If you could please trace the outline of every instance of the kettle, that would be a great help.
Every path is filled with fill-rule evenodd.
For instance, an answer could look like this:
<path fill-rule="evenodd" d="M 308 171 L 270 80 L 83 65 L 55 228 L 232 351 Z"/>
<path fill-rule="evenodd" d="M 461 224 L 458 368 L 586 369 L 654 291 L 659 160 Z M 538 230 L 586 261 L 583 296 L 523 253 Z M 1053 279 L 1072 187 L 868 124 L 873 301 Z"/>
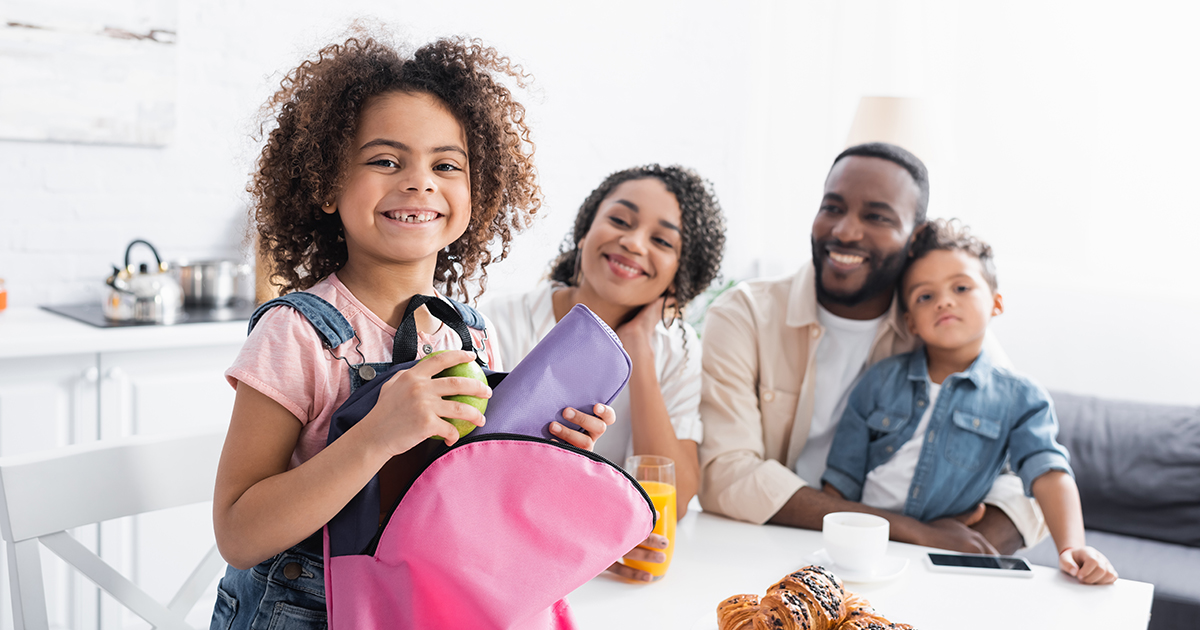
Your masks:
<path fill-rule="evenodd" d="M 113 274 L 105 281 L 111 288 L 103 306 L 104 314 L 109 320 L 144 323 L 174 324 L 181 319 L 183 300 L 182 290 L 178 282 L 169 274 L 156 249 L 147 240 L 135 239 L 126 247 L 124 268 L 113 267 Z M 130 257 L 133 248 L 140 243 L 149 248 L 154 255 L 157 265 L 153 270 L 145 263 L 141 263 L 135 272 Z"/>

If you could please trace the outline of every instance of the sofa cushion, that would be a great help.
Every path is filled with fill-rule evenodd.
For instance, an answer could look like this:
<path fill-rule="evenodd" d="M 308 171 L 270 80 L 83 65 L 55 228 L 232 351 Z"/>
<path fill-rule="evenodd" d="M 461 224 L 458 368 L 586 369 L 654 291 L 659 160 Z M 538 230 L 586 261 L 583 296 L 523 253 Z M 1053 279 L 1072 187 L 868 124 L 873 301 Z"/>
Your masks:
<path fill-rule="evenodd" d="M 1060 426 L 1059 440 L 1069 451 L 1080 492 L 1086 528 L 1200 547 L 1200 408 L 1116 401 L 1093 397 L 1051 392 Z"/>

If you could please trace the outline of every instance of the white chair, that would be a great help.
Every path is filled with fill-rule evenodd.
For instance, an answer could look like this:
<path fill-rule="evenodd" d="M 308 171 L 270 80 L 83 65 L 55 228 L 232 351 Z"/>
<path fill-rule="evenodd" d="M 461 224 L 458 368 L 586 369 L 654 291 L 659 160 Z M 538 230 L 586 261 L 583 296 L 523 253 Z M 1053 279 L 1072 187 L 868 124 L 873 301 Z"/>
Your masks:
<path fill-rule="evenodd" d="M 194 630 L 183 620 L 225 564 L 214 545 L 169 603 L 161 604 L 66 532 L 72 528 L 122 517 L 212 500 L 216 468 L 225 434 L 205 433 L 182 436 L 141 436 L 67 447 L 43 453 L 0 458 L 0 532 L 7 546 L 14 622 L 17 630 L 49 630 L 39 542 L 156 629 Z"/>

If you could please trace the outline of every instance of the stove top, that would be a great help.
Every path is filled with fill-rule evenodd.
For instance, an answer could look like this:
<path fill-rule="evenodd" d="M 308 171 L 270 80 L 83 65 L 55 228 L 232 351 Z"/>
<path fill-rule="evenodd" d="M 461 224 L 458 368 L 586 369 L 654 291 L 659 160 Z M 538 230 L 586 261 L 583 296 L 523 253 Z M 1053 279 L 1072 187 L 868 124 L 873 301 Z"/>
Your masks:
<path fill-rule="evenodd" d="M 248 321 L 257 306 L 252 302 L 239 300 L 226 307 L 184 306 L 176 322 L 169 325 L 180 325 L 192 323 L 203 323 L 241 321 Z M 150 322 L 116 321 L 105 318 L 102 305 L 98 303 L 86 303 L 84 304 L 44 306 L 39 307 L 44 310 L 101 328 L 148 326 L 166 325 Z"/>

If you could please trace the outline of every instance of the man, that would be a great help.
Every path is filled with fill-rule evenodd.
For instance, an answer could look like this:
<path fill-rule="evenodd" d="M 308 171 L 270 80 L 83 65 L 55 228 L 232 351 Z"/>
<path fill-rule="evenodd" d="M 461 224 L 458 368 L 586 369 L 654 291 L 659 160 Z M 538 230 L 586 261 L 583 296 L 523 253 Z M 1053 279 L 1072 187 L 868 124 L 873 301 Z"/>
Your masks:
<path fill-rule="evenodd" d="M 866 367 L 886 357 L 913 349 L 914 342 L 893 299 L 914 228 L 924 223 L 929 192 L 927 169 L 912 153 L 894 145 L 873 143 L 851 147 L 838 156 L 826 180 L 823 198 L 812 228 L 812 260 L 791 277 L 743 282 L 719 297 L 707 311 L 703 342 L 702 418 L 706 437 L 700 447 L 702 478 L 700 497 L 703 509 L 747 521 L 821 529 L 824 514 L 839 511 L 869 512 L 889 518 L 893 540 L 976 553 L 1009 553 L 1043 536 L 1041 515 L 1014 475 L 1002 475 L 981 507 L 969 514 L 927 523 L 821 493 L 819 484 L 836 424 L 852 384 Z"/>

